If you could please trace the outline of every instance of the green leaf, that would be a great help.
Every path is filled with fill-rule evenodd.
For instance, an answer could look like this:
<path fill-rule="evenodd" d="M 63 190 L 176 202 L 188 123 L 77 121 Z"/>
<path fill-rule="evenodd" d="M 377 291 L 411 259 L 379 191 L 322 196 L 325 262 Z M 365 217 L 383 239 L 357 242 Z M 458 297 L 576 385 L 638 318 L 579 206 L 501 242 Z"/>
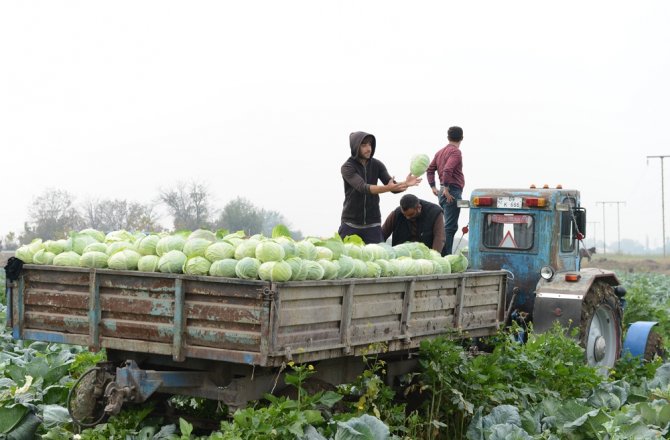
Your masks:
<path fill-rule="evenodd" d="M 361 246 L 365 245 L 365 243 L 359 235 L 355 234 L 351 235 L 349 235 L 345 237 L 343 241 L 345 244 L 349 244 L 349 243 Z"/>
<path fill-rule="evenodd" d="M 389 438 L 389 428 L 377 418 L 365 414 L 359 417 L 351 419 L 346 422 L 338 422 L 338 428 L 334 440 L 385 440 Z"/>
<path fill-rule="evenodd" d="M 342 395 L 332 391 L 327 391 L 319 398 L 317 402 L 321 404 L 330 408 L 342 399 L 343 397 Z"/>
<path fill-rule="evenodd" d="M 17 405 L 6 406 L 0 407 L 0 433 L 6 433 L 10 431 L 19 424 L 24 417 L 28 412 L 28 408 L 22 405 L 16 404 Z"/>
<path fill-rule="evenodd" d="M 511 424 L 498 424 L 491 427 L 490 432 L 487 438 L 489 440 L 531 440 L 532 438 L 528 433 L 518 426 Z"/>
<path fill-rule="evenodd" d="M 291 238 L 290 232 L 288 228 L 284 225 L 280 224 L 278 224 L 272 228 L 272 238 L 285 237 Z"/>
<path fill-rule="evenodd" d="M 42 414 L 44 426 L 47 428 L 51 428 L 61 424 L 63 424 L 71 422 L 71 418 L 66 408 L 62 406 L 58 405 L 42 405 Z"/>
<path fill-rule="evenodd" d="M 179 421 L 180 433 L 181 431 L 182 438 L 188 438 L 191 434 L 193 429 L 192 425 L 182 418 L 180 417 Z"/>
<path fill-rule="evenodd" d="M 37 430 L 41 423 L 40 419 L 36 415 L 32 413 L 28 413 L 20 422 L 7 436 L 7 440 L 22 440 L 33 439 Z"/>

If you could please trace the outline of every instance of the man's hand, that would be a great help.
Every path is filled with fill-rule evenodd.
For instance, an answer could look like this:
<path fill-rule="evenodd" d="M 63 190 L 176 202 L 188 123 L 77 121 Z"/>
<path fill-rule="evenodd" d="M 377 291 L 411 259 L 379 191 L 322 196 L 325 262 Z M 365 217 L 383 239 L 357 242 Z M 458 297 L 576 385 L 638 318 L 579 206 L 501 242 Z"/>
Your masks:
<path fill-rule="evenodd" d="M 417 186 L 422 180 L 422 179 L 415 176 L 410 173 L 407 177 L 405 181 L 407 187 L 413 186 Z"/>
<path fill-rule="evenodd" d="M 454 197 L 450 194 L 447 188 L 444 188 L 443 191 L 443 195 L 446 199 L 447 203 L 451 203 L 454 201 Z"/>
<path fill-rule="evenodd" d="M 407 182 L 396 182 L 394 177 L 393 176 L 386 186 L 384 187 L 386 187 L 388 191 L 393 192 L 401 192 L 405 191 L 408 187 L 409 186 L 405 183 Z"/>
<path fill-rule="evenodd" d="M 431 189 L 434 195 L 437 196 L 438 196 L 439 192 L 438 194 L 438 189 L 435 187 L 431 187 Z"/>

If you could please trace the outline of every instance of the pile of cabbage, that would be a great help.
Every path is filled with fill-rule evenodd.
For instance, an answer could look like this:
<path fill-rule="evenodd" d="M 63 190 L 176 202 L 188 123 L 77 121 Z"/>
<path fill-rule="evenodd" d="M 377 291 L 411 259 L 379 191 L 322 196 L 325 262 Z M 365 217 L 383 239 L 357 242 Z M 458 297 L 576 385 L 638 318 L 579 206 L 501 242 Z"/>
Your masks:
<path fill-rule="evenodd" d="M 271 238 L 260 235 L 246 236 L 241 232 L 231 233 L 216 233 L 203 229 L 173 233 L 148 234 L 114 231 L 107 234 L 93 229 L 87 229 L 71 234 L 68 239 L 43 241 L 38 239 L 16 250 L 16 257 L 29 264 L 64 266 L 149 272 L 178 273 L 247 279 L 257 279 L 280 282 L 291 281 L 356 278 L 368 278 L 446 274 L 466 271 L 468 262 L 462 254 L 443 256 L 421 243 L 405 243 L 394 246 L 386 244 L 364 244 L 356 238 L 341 240 L 337 234 L 327 239 L 312 237 L 297 241 L 279 233 Z"/>

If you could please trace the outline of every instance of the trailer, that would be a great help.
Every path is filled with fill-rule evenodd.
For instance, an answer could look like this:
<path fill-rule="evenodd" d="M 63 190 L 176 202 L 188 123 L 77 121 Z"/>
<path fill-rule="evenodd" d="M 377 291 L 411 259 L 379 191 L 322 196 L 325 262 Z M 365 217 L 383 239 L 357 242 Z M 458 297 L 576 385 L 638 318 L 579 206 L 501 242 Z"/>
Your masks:
<path fill-rule="evenodd" d="M 282 385 L 281 372 L 288 362 L 317 364 L 317 378 L 332 384 L 351 382 L 362 370 L 361 354 L 381 354 L 388 359 L 388 381 L 415 368 L 414 356 L 422 340 L 439 336 L 474 337 L 494 335 L 505 320 L 505 296 L 507 288 L 507 272 L 492 270 L 443 275 L 273 283 L 255 280 L 33 265 L 24 265 L 18 280 L 7 283 L 8 319 L 14 338 L 87 346 L 93 351 L 106 349 L 110 367 L 97 369 L 95 382 L 110 414 L 117 412 L 124 401 L 143 402 L 156 393 L 179 394 L 216 399 L 236 409 Z"/>

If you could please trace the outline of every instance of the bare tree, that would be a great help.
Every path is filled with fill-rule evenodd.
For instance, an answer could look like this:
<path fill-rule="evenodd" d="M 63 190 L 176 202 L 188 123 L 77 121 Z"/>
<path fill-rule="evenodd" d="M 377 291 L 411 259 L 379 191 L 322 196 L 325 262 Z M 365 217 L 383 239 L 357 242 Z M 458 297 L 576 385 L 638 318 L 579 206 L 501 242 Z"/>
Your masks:
<path fill-rule="evenodd" d="M 211 209 L 209 199 L 210 195 L 208 187 L 201 183 L 193 182 L 185 183 L 180 181 L 174 188 L 164 189 L 160 191 L 159 198 L 162 203 L 166 205 L 173 218 L 173 224 L 175 229 L 185 229 L 192 230 L 200 228 L 209 228 L 212 226 L 210 220 L 210 213 Z"/>
<path fill-rule="evenodd" d="M 272 235 L 272 230 L 277 224 L 282 224 L 288 227 L 288 223 L 283 215 L 277 211 L 271 211 L 259 208 L 254 205 L 248 200 L 244 198 L 239 197 L 228 203 L 223 209 L 216 224 L 216 228 L 224 228 L 233 231 L 243 230 L 248 235 L 260 233 L 268 237 Z M 302 234 L 298 231 L 290 231 L 292 237 L 296 239 L 302 239 Z"/>
<path fill-rule="evenodd" d="M 30 220 L 24 223 L 24 231 L 21 235 L 20 240 L 21 243 L 27 243 L 31 241 L 35 238 L 50 239 L 57 239 L 66 237 L 69 232 L 73 230 L 77 230 L 82 224 L 82 217 L 74 205 L 74 197 L 68 192 L 63 190 L 47 189 L 43 194 L 35 198 L 29 208 Z"/>
<path fill-rule="evenodd" d="M 15 250 L 17 249 L 19 245 L 17 241 L 17 237 L 15 232 L 11 231 L 5 235 L 3 249 L 6 250 Z"/>
<path fill-rule="evenodd" d="M 145 205 L 140 203 L 119 199 L 105 199 L 103 200 L 88 200 L 83 206 L 85 226 L 103 231 L 109 231 L 123 229 L 131 231 L 138 231 L 155 232 L 163 229 L 158 223 L 159 217 L 154 211 L 154 207 L 149 204 Z"/>

